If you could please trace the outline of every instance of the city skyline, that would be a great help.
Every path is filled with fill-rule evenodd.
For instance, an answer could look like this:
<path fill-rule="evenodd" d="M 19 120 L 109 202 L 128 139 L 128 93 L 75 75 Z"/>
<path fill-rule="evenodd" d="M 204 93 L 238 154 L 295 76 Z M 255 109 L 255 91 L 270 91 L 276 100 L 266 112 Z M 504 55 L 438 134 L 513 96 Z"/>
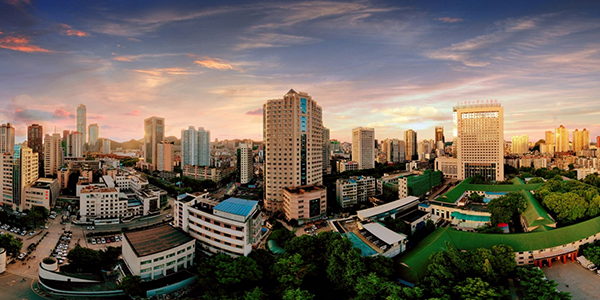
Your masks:
<path fill-rule="evenodd" d="M 67 1 L 49 4 L 22 0 L 0 2 L 0 65 L 4 71 L 0 83 L 0 123 L 12 123 L 16 130 L 17 143 L 25 140 L 27 126 L 36 123 L 46 127 L 45 132 L 76 130 L 76 108 L 81 103 L 87 106 L 87 123 L 99 123 L 101 137 L 121 141 L 143 138 L 143 120 L 155 115 L 165 118 L 165 136 L 179 136 L 180 131 L 192 125 L 210 129 L 214 139 L 249 138 L 260 141 L 262 134 L 262 104 L 269 99 L 277 99 L 291 88 L 308 93 L 323 107 L 323 125 L 331 129 L 331 139 L 350 141 L 353 127 L 375 127 L 377 140 L 402 137 L 404 130 L 415 129 L 421 139 L 434 139 L 435 126 L 443 126 L 449 141 L 453 107 L 457 102 L 496 99 L 506 108 L 504 140 L 509 141 L 513 135 L 529 134 L 534 142 L 562 124 L 570 131 L 588 129 L 593 141 L 600 133 L 600 125 L 595 120 L 600 110 L 598 79 L 600 74 L 599 16 L 593 14 L 600 4 L 585 2 L 543 2 L 469 3 L 469 7 L 443 2 L 433 4 L 360 1 L 354 2 L 256 2 L 250 5 L 175 2 L 167 4 L 138 3 L 118 5 L 114 2 L 75 5 Z"/>

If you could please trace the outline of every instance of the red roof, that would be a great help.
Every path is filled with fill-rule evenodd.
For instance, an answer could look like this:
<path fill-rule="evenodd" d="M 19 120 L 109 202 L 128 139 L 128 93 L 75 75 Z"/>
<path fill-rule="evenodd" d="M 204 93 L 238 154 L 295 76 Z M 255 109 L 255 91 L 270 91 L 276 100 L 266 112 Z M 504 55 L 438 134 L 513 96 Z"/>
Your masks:
<path fill-rule="evenodd" d="M 506 223 L 500 223 L 496 226 L 501 227 L 507 227 L 510 226 Z"/>

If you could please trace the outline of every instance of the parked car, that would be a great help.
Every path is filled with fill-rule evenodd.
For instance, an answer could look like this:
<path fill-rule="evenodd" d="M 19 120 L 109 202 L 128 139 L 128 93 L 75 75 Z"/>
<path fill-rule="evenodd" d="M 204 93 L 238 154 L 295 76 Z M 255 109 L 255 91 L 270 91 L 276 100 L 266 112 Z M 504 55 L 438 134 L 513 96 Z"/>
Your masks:
<path fill-rule="evenodd" d="M 23 259 L 26 255 L 26 253 L 24 252 L 22 253 L 20 253 L 17 258 L 20 260 L 24 260 Z"/>
<path fill-rule="evenodd" d="M 91 240 L 92 245 L 95 245 L 96 243 L 96 241 L 93 237 Z"/>

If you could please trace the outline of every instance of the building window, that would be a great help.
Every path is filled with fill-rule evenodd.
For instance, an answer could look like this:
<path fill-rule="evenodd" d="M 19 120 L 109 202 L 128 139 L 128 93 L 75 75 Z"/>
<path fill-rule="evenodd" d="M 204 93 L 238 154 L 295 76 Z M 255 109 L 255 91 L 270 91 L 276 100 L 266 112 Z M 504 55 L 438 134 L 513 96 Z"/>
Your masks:
<path fill-rule="evenodd" d="M 157 257 L 159 258 L 155 258 L 154 261 L 155 262 L 156 262 L 160 261 L 164 259 L 164 257 Z"/>
<path fill-rule="evenodd" d="M 155 266 L 154 269 L 154 270 L 158 270 L 159 269 L 164 268 L 164 264 L 160 264 L 162 265 Z"/>
<path fill-rule="evenodd" d="M 141 264 L 142 265 L 148 264 L 152 262 L 151 260 L 145 260 L 147 261 L 142 261 Z"/>

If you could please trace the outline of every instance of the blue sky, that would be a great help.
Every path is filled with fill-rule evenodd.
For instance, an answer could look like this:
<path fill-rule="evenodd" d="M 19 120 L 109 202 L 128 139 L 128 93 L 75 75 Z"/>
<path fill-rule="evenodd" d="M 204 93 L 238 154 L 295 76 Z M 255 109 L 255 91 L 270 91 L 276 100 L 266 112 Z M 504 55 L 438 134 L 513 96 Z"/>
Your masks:
<path fill-rule="evenodd" d="M 99 123 L 101 136 L 120 141 L 143 137 L 143 119 L 154 115 L 166 118 L 167 134 L 180 137 L 180 131 L 193 124 L 212 131 L 212 138 L 262 138 L 262 104 L 267 100 L 281 97 L 291 88 L 309 93 L 323 108 L 324 125 L 330 128 L 332 138 L 349 141 L 352 127 L 375 126 L 377 139 L 402 138 L 402 131 L 416 129 L 419 139 L 433 138 L 434 126 L 445 126 L 447 140 L 451 138 L 452 106 L 458 102 L 495 99 L 505 107 L 505 140 L 516 134 L 529 134 L 532 142 L 542 137 L 545 130 L 552 130 L 562 123 L 570 130 L 587 128 L 593 137 L 600 134 L 600 3 L 591 1 L 215 1 L 57 1 L 0 0 L 0 122 L 14 122 L 19 140 L 24 140 L 26 125 L 40 122 L 47 132 L 74 129 L 76 108 L 80 102 L 87 106 L 88 124 Z"/>

